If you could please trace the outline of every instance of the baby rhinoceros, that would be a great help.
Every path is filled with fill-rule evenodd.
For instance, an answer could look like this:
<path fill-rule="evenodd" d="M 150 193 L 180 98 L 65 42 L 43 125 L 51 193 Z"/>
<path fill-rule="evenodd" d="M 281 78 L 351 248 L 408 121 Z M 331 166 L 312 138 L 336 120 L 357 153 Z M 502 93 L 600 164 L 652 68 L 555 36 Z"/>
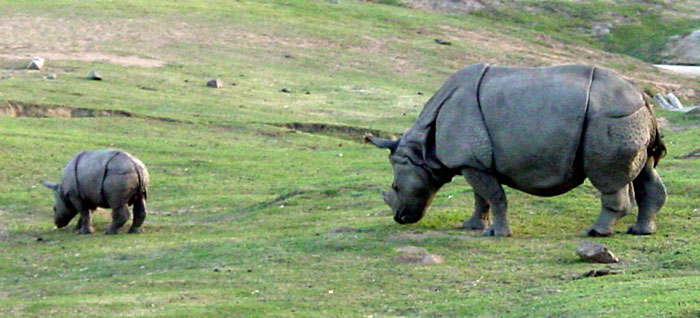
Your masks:
<path fill-rule="evenodd" d="M 149 175 L 145 165 L 138 159 L 125 151 L 107 149 L 108 150 L 82 151 L 71 158 L 64 170 L 61 185 L 42 181 L 43 185 L 53 190 L 55 196 L 54 211 L 54 223 L 59 228 L 65 227 L 78 213 L 80 217 L 76 227 L 80 234 L 93 234 L 94 230 L 91 225 L 91 213 L 98 207 L 112 209 L 112 222 L 105 234 L 117 234 L 119 230 L 129 219 L 129 211 L 127 207 L 133 205 L 133 221 L 129 233 L 140 233 L 146 216 L 147 187 L 149 180 Z"/>
<path fill-rule="evenodd" d="M 486 236 L 511 236 L 511 231 L 507 219 L 507 202 L 503 184 L 537 196 L 553 196 L 565 193 L 583 183 L 586 178 L 601 192 L 601 211 L 596 223 L 585 232 L 592 237 L 612 235 L 615 222 L 631 210 L 631 201 L 636 201 L 638 208 L 637 223 L 629 228 L 628 233 L 639 235 L 651 234 L 656 231 L 654 218 L 666 199 L 666 188 L 654 168 L 666 152 L 651 107 L 643 98 L 642 93 L 629 82 L 613 72 L 602 68 L 580 65 L 569 65 L 541 68 L 526 68 L 491 66 L 482 63 L 469 66 L 453 75 L 427 103 L 412 128 L 397 141 L 370 137 L 368 141 L 381 148 L 390 149 L 390 159 L 394 172 L 394 180 L 390 191 L 384 192 L 384 200 L 393 210 L 395 220 L 401 224 L 419 222 L 439 188 L 461 174 L 473 188 L 475 196 L 475 210 L 473 216 L 464 222 L 464 228 L 483 229 Z M 493 215 L 493 223 L 489 224 L 489 210 Z"/>

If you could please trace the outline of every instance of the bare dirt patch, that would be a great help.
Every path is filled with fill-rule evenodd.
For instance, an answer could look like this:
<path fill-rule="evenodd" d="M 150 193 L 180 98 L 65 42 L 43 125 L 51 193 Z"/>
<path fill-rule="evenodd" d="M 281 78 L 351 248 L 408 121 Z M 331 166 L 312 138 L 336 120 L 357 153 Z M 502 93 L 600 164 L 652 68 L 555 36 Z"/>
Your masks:
<path fill-rule="evenodd" d="M 294 123 L 272 124 L 274 126 L 287 128 L 295 131 L 299 131 L 307 133 L 318 134 L 351 141 L 363 143 L 365 135 L 370 135 L 383 138 L 396 138 L 395 134 L 375 129 L 342 125 L 337 125 L 321 123 L 306 123 L 292 122 Z"/>
<path fill-rule="evenodd" d="M 141 115 L 119 110 L 111 110 L 83 108 L 59 105 L 47 105 L 28 103 L 10 100 L 0 104 L 0 115 L 4 116 L 13 117 L 51 118 L 75 118 L 98 117 L 129 117 L 138 118 L 168 122 L 178 122 L 177 120 L 168 118 Z"/>

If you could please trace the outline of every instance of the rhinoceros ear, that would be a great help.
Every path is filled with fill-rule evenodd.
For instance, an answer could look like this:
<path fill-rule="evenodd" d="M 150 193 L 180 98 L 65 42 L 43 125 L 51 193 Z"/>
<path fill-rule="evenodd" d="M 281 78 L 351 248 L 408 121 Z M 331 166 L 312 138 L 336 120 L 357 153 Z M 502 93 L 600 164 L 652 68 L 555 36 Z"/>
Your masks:
<path fill-rule="evenodd" d="M 374 137 L 370 136 L 366 136 L 364 141 L 371 143 L 377 147 L 383 149 L 389 149 L 393 153 L 397 148 L 399 144 L 400 140 L 393 140 Z"/>
<path fill-rule="evenodd" d="M 54 191 L 58 191 L 60 185 L 52 183 L 45 181 L 41 181 L 41 184 L 46 187 L 53 190 Z"/>

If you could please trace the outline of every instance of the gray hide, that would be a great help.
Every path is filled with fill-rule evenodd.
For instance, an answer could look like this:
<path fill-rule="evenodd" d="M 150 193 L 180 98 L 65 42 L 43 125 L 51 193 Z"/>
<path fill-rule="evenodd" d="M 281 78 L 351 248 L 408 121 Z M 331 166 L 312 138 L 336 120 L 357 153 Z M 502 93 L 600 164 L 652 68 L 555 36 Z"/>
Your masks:
<path fill-rule="evenodd" d="M 428 102 L 411 129 L 397 143 L 371 137 L 367 139 L 378 147 L 392 149 L 390 160 L 394 168 L 394 181 L 391 191 L 385 193 L 385 200 L 393 208 L 398 223 L 411 223 L 420 220 L 436 191 L 456 175 L 463 175 L 475 190 L 475 214 L 464 223 L 466 228 L 485 229 L 485 235 L 507 236 L 511 234 L 506 218 L 507 203 L 502 184 L 536 195 L 552 196 L 564 193 L 579 185 L 588 177 L 601 194 L 602 210 L 597 222 L 586 232 L 593 236 L 611 234 L 614 223 L 631 209 L 630 201 L 635 199 L 640 209 L 636 225 L 628 230 L 634 234 L 652 234 L 655 230 L 654 217 L 665 201 L 665 187 L 653 168 L 665 152 L 651 109 L 634 86 L 611 71 L 590 66 L 570 65 L 541 68 L 516 68 L 474 64 L 456 72 Z M 493 225 L 489 226 L 489 211 L 493 212 Z"/>
<path fill-rule="evenodd" d="M 77 226 L 81 234 L 89 234 L 94 232 L 91 223 L 91 212 L 98 207 L 112 209 L 112 222 L 105 234 L 116 234 L 129 218 L 129 211 L 127 207 L 133 205 L 134 215 L 132 225 L 129 232 L 136 233 L 140 232 L 146 213 L 147 186 L 149 181 L 149 174 L 144 164 L 133 156 L 123 151 L 106 149 L 106 150 L 83 151 L 72 157 L 64 169 L 61 185 L 53 185 L 44 181 L 44 185 L 54 190 L 56 201 L 54 206 L 55 222 L 58 227 L 66 226 L 77 213 L 81 216 Z"/>

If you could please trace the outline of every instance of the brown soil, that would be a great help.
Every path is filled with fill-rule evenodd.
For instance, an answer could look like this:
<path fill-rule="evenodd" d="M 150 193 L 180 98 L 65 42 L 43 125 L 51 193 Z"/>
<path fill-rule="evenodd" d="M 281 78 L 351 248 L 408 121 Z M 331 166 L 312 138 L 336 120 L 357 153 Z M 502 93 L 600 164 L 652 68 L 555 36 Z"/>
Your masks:
<path fill-rule="evenodd" d="M 315 134 L 319 134 L 332 137 L 357 142 L 364 142 L 365 136 L 370 135 L 383 138 L 396 138 L 395 134 L 379 130 L 359 127 L 318 123 L 303 123 L 293 122 L 295 123 L 271 124 L 275 126 L 287 128 L 292 130 Z"/>
<path fill-rule="evenodd" d="M 53 118 L 74 118 L 97 117 L 131 117 L 170 122 L 177 122 L 177 120 L 166 118 L 140 115 L 118 110 L 111 110 L 82 108 L 59 105 L 43 105 L 10 100 L 3 103 L 0 102 L 0 115 L 4 116 L 13 117 Z"/>

